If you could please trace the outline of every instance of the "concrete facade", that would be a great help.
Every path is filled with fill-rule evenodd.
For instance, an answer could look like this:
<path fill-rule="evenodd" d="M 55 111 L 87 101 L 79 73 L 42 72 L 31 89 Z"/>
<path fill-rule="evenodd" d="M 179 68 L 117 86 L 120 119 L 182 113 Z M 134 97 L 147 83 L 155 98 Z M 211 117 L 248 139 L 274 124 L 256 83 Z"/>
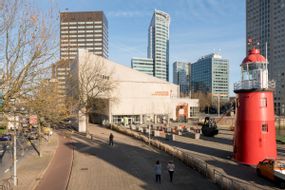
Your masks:
<path fill-rule="evenodd" d="M 71 69 L 71 77 L 78 81 L 80 70 L 83 64 L 94 64 L 101 62 L 106 70 L 112 71 L 112 74 L 108 80 L 113 80 L 116 87 L 110 95 L 110 96 L 100 97 L 107 100 L 105 104 L 104 114 L 109 121 L 117 123 L 122 119 L 127 117 L 129 121 L 142 123 L 148 120 L 160 122 L 166 118 L 176 120 L 177 106 L 186 104 L 189 110 L 199 107 L 199 103 L 197 99 L 179 99 L 179 86 L 127 67 L 103 58 L 85 50 L 79 48 L 78 57 L 72 64 Z M 190 110 L 187 114 L 187 118 L 190 118 Z M 78 91 L 78 88 L 73 89 Z"/>

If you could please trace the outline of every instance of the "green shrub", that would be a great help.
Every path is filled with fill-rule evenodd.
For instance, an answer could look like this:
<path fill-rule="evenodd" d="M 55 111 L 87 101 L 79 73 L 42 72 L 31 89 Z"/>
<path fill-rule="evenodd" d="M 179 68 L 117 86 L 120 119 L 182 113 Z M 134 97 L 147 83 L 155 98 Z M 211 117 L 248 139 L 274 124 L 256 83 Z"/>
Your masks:
<path fill-rule="evenodd" d="M 6 131 L 6 127 L 2 128 L 2 125 L 0 128 L 0 135 L 4 134 Z"/>
<path fill-rule="evenodd" d="M 276 135 L 278 136 L 276 138 L 277 142 L 284 144 L 285 144 L 285 136 Z"/>

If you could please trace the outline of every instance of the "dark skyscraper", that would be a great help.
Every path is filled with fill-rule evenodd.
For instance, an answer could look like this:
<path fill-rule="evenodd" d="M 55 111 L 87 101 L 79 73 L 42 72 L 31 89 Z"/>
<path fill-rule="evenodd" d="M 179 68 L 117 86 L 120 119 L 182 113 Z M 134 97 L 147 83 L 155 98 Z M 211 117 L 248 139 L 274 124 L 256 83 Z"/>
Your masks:
<path fill-rule="evenodd" d="M 278 115 L 284 115 L 285 113 L 285 71 L 285 0 L 246 0 L 246 33 L 247 39 L 252 39 L 258 48 L 260 48 L 262 55 L 267 56 L 269 63 L 268 67 L 269 71 L 269 79 L 276 81 L 276 86 L 274 96 L 274 101 L 275 113 Z M 247 45 L 247 50 L 250 50 L 250 45 Z M 266 42 L 267 44 L 267 53 L 266 50 Z"/>
<path fill-rule="evenodd" d="M 67 78 L 70 72 L 70 62 L 77 56 L 77 52 L 79 48 L 83 48 L 88 50 L 89 52 L 93 52 L 98 55 L 108 59 L 108 22 L 103 12 L 101 11 L 96 11 L 94 12 L 64 12 L 60 13 L 60 61 L 53 65 L 53 77 L 57 79 L 59 91 L 60 95 L 65 96 L 67 88 L 66 83 Z"/>
<path fill-rule="evenodd" d="M 77 54 L 77 49 L 80 48 L 88 49 L 88 51 L 93 52 L 97 55 L 104 56 L 102 57 L 108 58 L 108 22 L 103 12 L 101 11 L 96 11 L 94 12 L 64 12 L 60 13 L 60 55 L 61 59 L 74 59 Z"/>

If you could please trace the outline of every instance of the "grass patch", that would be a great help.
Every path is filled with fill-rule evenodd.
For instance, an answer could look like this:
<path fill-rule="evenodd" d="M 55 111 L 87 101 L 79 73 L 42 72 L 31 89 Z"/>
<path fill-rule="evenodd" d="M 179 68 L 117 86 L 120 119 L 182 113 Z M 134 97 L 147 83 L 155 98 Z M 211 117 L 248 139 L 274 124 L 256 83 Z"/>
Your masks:
<path fill-rule="evenodd" d="M 4 128 L 0 128 L 0 135 L 4 134 L 6 131 L 6 129 Z"/>
<path fill-rule="evenodd" d="M 276 138 L 277 142 L 284 144 L 285 144 L 285 136 L 277 135 Z"/>

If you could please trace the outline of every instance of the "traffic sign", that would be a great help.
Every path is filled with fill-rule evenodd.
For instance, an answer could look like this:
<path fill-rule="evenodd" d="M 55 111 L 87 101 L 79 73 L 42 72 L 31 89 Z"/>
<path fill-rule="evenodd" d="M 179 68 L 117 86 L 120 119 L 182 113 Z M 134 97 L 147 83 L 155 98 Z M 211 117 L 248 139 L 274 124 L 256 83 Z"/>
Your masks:
<path fill-rule="evenodd" d="M 32 125 L 36 125 L 37 123 L 37 115 L 30 115 L 29 119 L 29 123 Z"/>

